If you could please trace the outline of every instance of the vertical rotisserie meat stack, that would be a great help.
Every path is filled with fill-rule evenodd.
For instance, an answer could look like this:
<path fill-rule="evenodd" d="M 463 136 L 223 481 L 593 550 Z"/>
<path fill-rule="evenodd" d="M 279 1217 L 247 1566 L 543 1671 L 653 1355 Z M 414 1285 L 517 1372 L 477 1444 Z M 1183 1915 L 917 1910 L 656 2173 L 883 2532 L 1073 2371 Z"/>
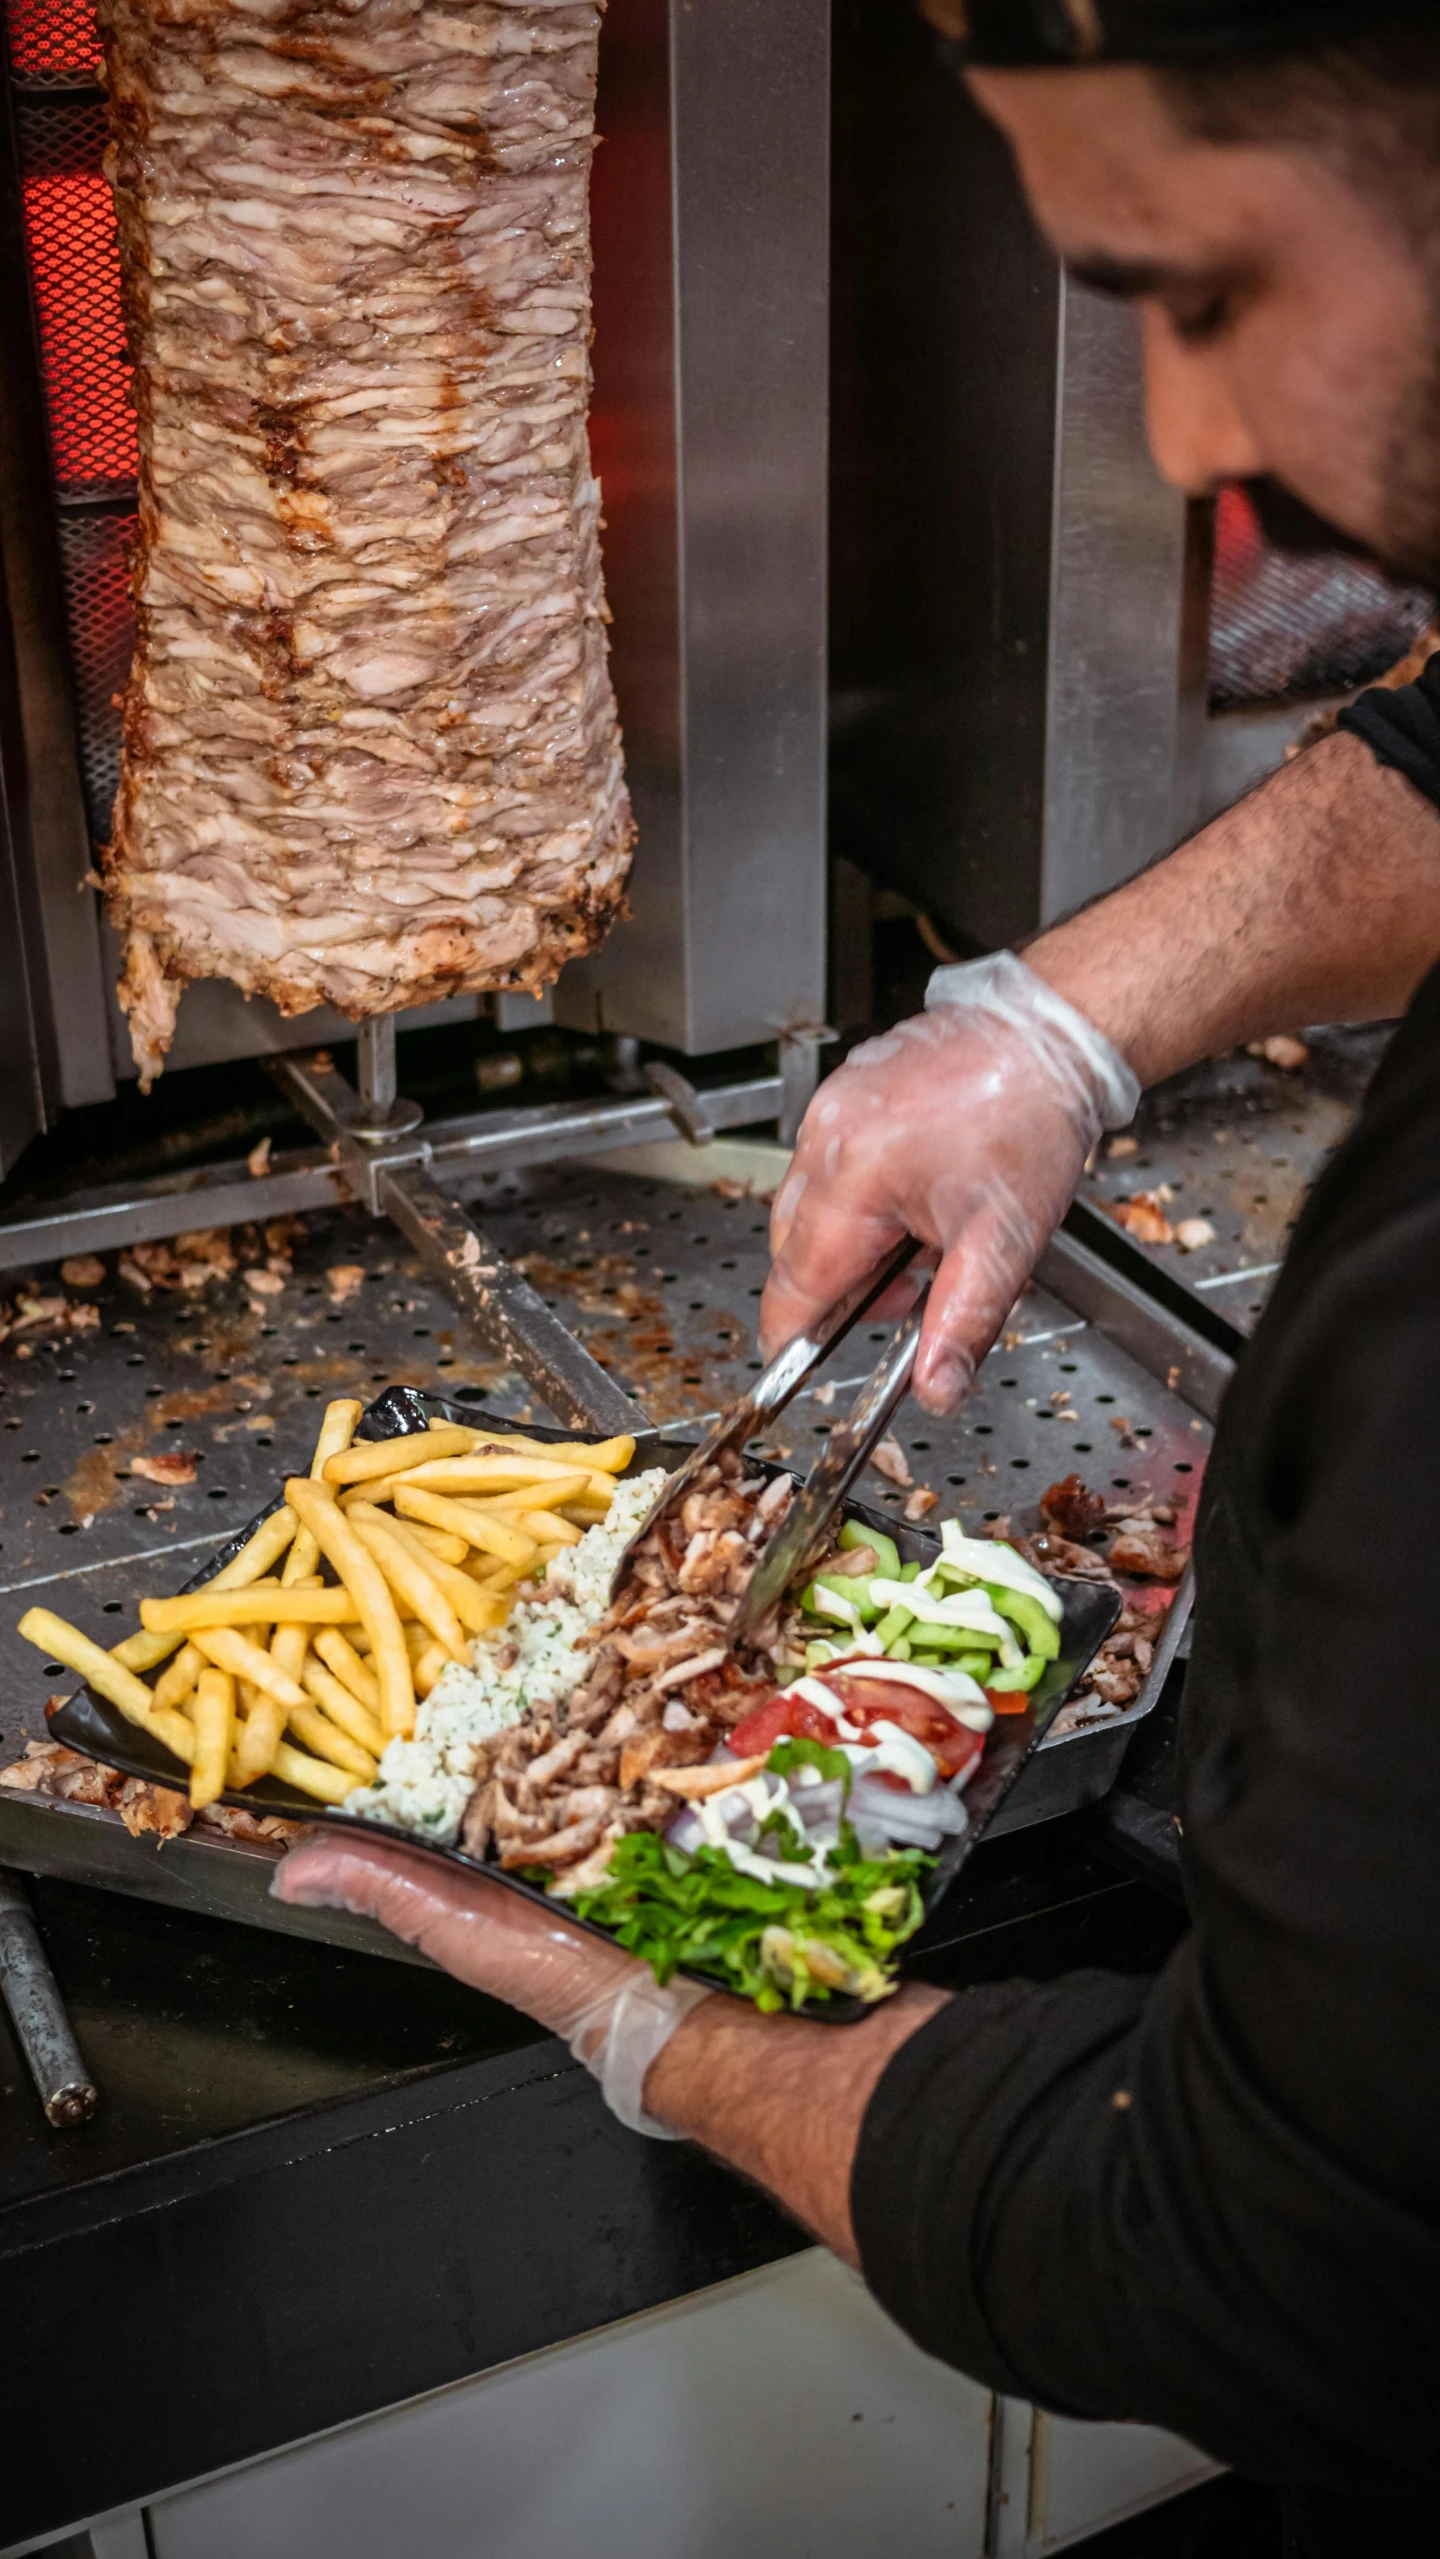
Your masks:
<path fill-rule="evenodd" d="M 159 1071 L 186 979 L 221 975 L 295 1013 L 326 1002 L 357 1018 L 465 989 L 537 987 L 601 937 L 620 902 L 632 833 L 606 656 L 596 488 L 588 458 L 589 198 L 599 8 L 581 0 L 100 0 L 115 137 L 112 155 L 141 450 L 137 654 L 125 706 L 124 762 L 105 886 L 127 948 L 122 992 L 143 1077 Z"/>

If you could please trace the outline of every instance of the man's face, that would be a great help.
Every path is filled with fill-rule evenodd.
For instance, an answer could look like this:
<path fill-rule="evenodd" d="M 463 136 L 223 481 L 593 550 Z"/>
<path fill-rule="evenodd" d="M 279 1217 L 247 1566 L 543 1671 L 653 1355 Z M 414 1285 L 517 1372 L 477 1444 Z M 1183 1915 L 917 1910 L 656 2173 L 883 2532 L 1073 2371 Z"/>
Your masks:
<path fill-rule="evenodd" d="M 1158 87 L 1141 67 L 969 74 L 976 98 L 1010 138 L 1037 220 L 1073 272 L 1138 299 L 1145 336 L 1149 438 L 1161 472 L 1193 495 L 1209 493 L 1223 480 L 1270 476 L 1397 574 L 1440 584 L 1440 425 L 1434 307 L 1423 266 L 1384 207 L 1357 191 L 1342 174 L 1293 146 L 1216 145 L 1191 138 L 1172 120 Z"/>

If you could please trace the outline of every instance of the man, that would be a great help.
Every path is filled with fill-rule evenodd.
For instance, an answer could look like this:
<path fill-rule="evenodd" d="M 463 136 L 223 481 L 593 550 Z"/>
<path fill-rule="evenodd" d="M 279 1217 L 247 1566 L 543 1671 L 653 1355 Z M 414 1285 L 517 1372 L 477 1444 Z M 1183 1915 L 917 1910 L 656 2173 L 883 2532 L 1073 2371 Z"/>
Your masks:
<path fill-rule="evenodd" d="M 1365 698 L 1334 735 L 1141 879 L 1012 956 L 938 973 L 922 1019 L 860 1050 L 818 1094 L 777 1207 L 763 1334 L 773 1347 L 825 1308 L 906 1228 L 941 1255 L 916 1386 L 935 1411 L 956 1403 L 1103 1126 L 1129 1110 L 1136 1087 L 1243 1039 L 1314 1019 L 1407 1013 L 1356 1133 L 1319 1184 L 1221 1421 L 1198 1544 L 1200 1627 L 1188 1686 L 1182 1804 L 1194 1928 L 1160 1978 L 993 1984 L 954 2000 L 915 1985 L 844 2035 L 671 1988 L 549 1914 L 378 1845 L 314 1844 L 286 1861 L 281 1895 L 371 1911 L 457 1973 L 566 2032 L 629 2123 L 693 2137 L 761 2182 L 853 2264 L 920 2344 L 1002 2389 L 1084 2415 L 1160 2422 L 1254 2474 L 1314 2488 L 1306 2547 L 1413 2548 L 1403 2502 L 1440 2479 L 1440 1666 L 1425 1553 L 1440 1419 L 1440 683 Z M 1439 582 L 1440 29 L 1435 8 L 1270 0 L 975 0 L 968 12 L 972 89 L 1009 136 L 1040 222 L 1075 270 L 1141 304 L 1156 460 L 1186 489 L 1268 480 L 1404 575 Z M 1350 2498 L 1396 2501 L 1362 2540 Z"/>

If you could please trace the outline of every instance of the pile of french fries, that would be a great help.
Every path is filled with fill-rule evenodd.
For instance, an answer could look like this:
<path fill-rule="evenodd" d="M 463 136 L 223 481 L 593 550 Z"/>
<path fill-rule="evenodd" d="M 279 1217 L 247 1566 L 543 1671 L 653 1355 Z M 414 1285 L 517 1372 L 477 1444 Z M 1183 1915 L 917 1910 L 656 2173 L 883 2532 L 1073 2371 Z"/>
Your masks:
<path fill-rule="evenodd" d="M 47 1609 L 31 1608 L 19 1622 L 20 1634 L 71 1669 L 189 1768 L 189 1802 L 198 1809 L 269 1774 L 318 1801 L 337 1803 L 374 1778 L 387 1741 L 413 1731 L 417 1705 L 449 1662 L 467 1663 L 474 1637 L 504 1626 L 518 1584 L 541 1577 L 549 1560 L 607 1516 L 616 1477 L 635 1453 L 628 1436 L 595 1444 L 541 1443 L 523 1435 L 448 1424 L 381 1441 L 354 1441 L 362 1404 L 343 1398 L 328 1405 L 309 1475 L 288 1480 L 284 1498 L 230 1563 L 193 1594 L 140 1600 L 141 1629 L 108 1651 Z"/>

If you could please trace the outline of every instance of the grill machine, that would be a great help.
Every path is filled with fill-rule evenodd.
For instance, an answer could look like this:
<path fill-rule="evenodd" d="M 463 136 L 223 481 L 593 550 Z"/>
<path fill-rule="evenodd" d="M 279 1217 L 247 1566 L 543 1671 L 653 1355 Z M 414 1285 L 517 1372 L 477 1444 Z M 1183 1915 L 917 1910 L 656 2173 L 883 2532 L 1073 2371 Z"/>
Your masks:
<path fill-rule="evenodd" d="M 599 373 L 592 434 L 608 501 L 607 571 L 631 784 L 642 833 L 631 928 L 609 953 L 569 974 L 554 1011 L 563 1022 L 663 1043 L 693 1060 L 766 1042 L 776 1065 L 697 1091 L 675 1067 L 601 1108 L 490 1113 L 427 1130 L 395 1091 L 394 1020 L 364 1026 L 357 1093 L 332 1074 L 321 1089 L 299 1054 L 350 1029 L 327 1012 L 292 1021 L 218 983 L 188 993 L 171 1068 L 264 1054 L 322 1142 L 258 1181 L 223 1166 L 180 1196 L 171 1184 L 69 1199 L 57 1216 L 0 1225 L 0 1260 L 12 1267 L 70 1252 L 328 1203 L 344 1186 L 397 1220 L 485 1338 L 503 1345 L 573 1420 L 614 1421 L 616 1397 L 564 1352 L 521 1283 L 466 1290 L 465 1270 L 496 1259 L 468 1227 L 458 1195 L 481 1168 L 593 1151 L 679 1128 L 697 1144 L 737 1123 L 796 1122 L 814 1081 L 823 1002 L 826 325 L 828 14 L 824 0 L 731 13 L 723 31 L 667 0 L 618 0 L 607 33 L 594 209 Z M 86 0 L 15 0 L 7 9 L 0 506 L 10 646 L 0 685 L 10 963 L 0 1171 L 64 1108 L 107 1099 L 133 1068 L 112 991 L 115 956 L 86 873 L 108 821 L 118 768 L 117 690 L 128 667 L 135 458 L 95 29 Z M 552 1018 L 549 999 L 497 998 L 501 1028 Z M 474 997 L 404 1016 L 405 1026 L 479 1011 Z M 764 460 L 737 477 L 732 456 L 746 448 Z"/>
<path fill-rule="evenodd" d="M 542 1017 L 675 1055 L 609 1098 L 425 1120 L 397 1091 L 393 1019 L 362 1026 L 354 1087 L 314 1045 L 349 1028 L 330 1014 L 291 1021 L 219 984 L 186 993 L 173 1068 L 260 1055 L 318 1141 L 272 1158 L 81 1192 L 0 1222 L 0 1269 L 306 1210 L 331 1219 L 344 1200 L 396 1225 L 476 1341 L 566 1424 L 625 1429 L 663 1383 L 623 1349 L 597 1361 L 571 1285 L 547 1294 L 515 1265 L 525 1226 L 501 1206 L 479 1226 L 465 1198 L 549 1200 L 578 1260 L 606 1198 L 573 1214 L 559 1167 L 680 1131 L 702 1182 L 725 1130 L 797 1124 L 824 1033 L 826 660 L 833 629 L 836 800 L 843 849 L 975 940 L 996 939 L 1149 858 L 1195 785 L 1196 601 L 1205 530 L 1158 486 L 1140 445 L 1134 344 L 1125 315 L 1065 293 L 1024 229 L 999 155 L 919 21 L 874 0 L 737 1 L 723 22 L 678 0 L 611 0 L 604 38 L 595 187 L 596 455 L 605 490 L 616 677 L 640 833 L 632 924 L 562 978 L 551 1003 L 495 998 L 502 1029 Z M 66 1108 L 107 1099 L 132 1068 L 110 987 L 115 959 L 86 877 L 115 783 L 117 686 L 126 668 L 134 461 L 93 19 L 86 0 L 8 0 L 0 295 L 0 531 L 8 618 L 0 616 L 0 757 L 14 954 L 0 1024 L 11 1051 L 0 1122 L 0 1171 Z M 957 1498 L 994 1519 L 1050 1459 L 1041 1369 L 1076 1334 L 1072 1376 L 1182 1488 L 1197 1466 L 1233 1334 L 1065 1236 L 1041 1274 L 1055 1298 L 1009 1333 L 981 1383 L 1012 1417 L 994 1454 L 985 1402 L 914 1447 Z M 17 1472 L 8 1586 L 97 1571 L 118 1603 L 160 1541 L 152 1527 L 38 1511 Z M 677 1343 L 714 1275 L 678 1249 L 656 1292 Z M 712 1338 L 661 1419 L 697 1413 L 736 1383 Z M 274 1467 L 216 1421 L 237 1525 Z M 838 73 L 837 327 L 828 331 L 831 39 Z M 24 1798 L 2 1811 L 28 1863 L 54 1856 L 55 1822 Z M 100 1399 L 103 1361 L 88 1342 L 66 1351 L 82 1414 Z M 1033 1814 L 1108 1784 L 1092 1749 L 1069 1797 L 1036 1778 Z M 157 1890 L 158 1861 L 112 1839 L 103 1854 Z M 824 1406 L 807 1402 L 792 1438 L 797 1461 L 821 1444 Z M 765 1042 L 770 1054 L 706 1083 L 703 1060 Z M 6 1439 L 20 1469 L 71 1427 L 58 1405 L 33 1451 Z M 946 488 L 913 482 L 924 455 L 948 465 Z M 836 434 L 835 520 L 827 527 L 827 437 Z M 913 543 L 922 524 L 944 569 L 938 582 Z M 1089 620 L 1119 654 L 1087 656 Z M 903 329 L 905 277 L 924 288 Z"/>

